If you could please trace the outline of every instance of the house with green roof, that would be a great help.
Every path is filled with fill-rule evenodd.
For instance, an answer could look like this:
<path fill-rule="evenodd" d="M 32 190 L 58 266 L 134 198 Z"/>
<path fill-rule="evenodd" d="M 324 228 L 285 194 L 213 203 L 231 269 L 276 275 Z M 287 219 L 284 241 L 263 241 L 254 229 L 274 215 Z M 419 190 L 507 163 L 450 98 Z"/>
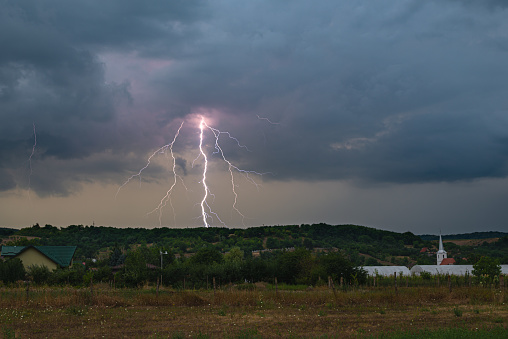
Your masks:
<path fill-rule="evenodd" d="M 18 258 L 22 261 L 26 270 L 30 266 L 34 265 L 45 266 L 52 270 L 62 267 L 62 268 L 71 266 L 73 257 L 76 250 L 77 246 L 2 246 L 1 256 L 5 258 Z"/>

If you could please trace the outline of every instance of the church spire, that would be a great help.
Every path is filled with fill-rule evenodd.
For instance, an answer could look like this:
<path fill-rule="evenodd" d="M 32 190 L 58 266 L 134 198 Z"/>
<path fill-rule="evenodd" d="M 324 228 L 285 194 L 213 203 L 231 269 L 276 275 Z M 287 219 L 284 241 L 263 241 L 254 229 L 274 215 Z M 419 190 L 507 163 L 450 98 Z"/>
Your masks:
<path fill-rule="evenodd" d="M 447 258 L 447 253 L 444 249 L 444 248 L 441 235 L 440 233 L 439 240 L 439 249 L 437 253 L 437 265 L 440 265 L 443 260 L 443 259 Z"/>

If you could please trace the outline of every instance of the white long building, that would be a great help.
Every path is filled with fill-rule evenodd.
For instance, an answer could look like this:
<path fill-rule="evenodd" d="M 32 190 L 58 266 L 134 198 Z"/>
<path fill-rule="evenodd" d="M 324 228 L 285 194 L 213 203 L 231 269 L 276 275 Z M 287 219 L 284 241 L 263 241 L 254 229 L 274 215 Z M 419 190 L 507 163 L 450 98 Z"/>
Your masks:
<path fill-rule="evenodd" d="M 473 265 L 415 265 L 410 270 L 411 274 L 414 274 L 418 275 L 422 272 L 427 272 L 434 275 L 440 274 L 441 275 L 454 275 L 463 276 L 468 274 L 472 276 L 473 269 Z M 508 274 L 508 265 L 501 265 L 501 274 Z"/>
<path fill-rule="evenodd" d="M 365 267 L 361 267 L 366 271 L 369 276 L 377 276 L 375 275 L 384 276 L 393 276 L 396 272 L 398 276 L 402 275 L 407 276 L 411 274 L 410 270 L 405 266 L 363 266 Z"/>

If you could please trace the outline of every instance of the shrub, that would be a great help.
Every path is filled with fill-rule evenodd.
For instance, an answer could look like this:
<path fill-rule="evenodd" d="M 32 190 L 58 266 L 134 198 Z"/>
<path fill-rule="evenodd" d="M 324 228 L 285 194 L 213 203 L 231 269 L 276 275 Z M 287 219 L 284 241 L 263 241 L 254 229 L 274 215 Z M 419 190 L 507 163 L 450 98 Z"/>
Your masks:
<path fill-rule="evenodd" d="M 41 285 L 50 283 L 51 273 L 48 267 L 43 265 L 32 265 L 28 267 L 28 274 L 36 285 Z"/>
<path fill-rule="evenodd" d="M 14 258 L 2 263 L 0 260 L 0 280 L 4 282 L 5 284 L 14 282 L 20 280 L 24 280 L 26 273 L 23 264 L 19 258 Z"/>

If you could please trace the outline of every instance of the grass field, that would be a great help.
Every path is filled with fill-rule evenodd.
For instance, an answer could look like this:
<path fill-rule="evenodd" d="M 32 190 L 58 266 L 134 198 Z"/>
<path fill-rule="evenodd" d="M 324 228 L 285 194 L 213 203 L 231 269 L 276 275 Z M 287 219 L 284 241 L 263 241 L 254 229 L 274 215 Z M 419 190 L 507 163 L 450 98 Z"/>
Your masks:
<path fill-rule="evenodd" d="M 185 291 L 162 289 L 158 292 L 153 288 L 135 289 L 113 289 L 105 285 L 91 289 L 62 288 L 33 288 L 27 293 L 24 288 L 0 288 L 0 333 L 5 338 L 247 338 L 335 338 L 360 337 L 404 338 L 410 335 L 426 338 L 508 338 L 508 299 L 503 290 L 474 287 L 455 288 L 451 293 L 444 287 L 399 288 L 397 292 L 387 288 L 363 288 L 334 292 L 324 287 L 310 290 L 274 290 L 269 287 L 259 287 L 253 290 L 242 290 L 234 287 L 214 292 L 209 290 Z"/>

